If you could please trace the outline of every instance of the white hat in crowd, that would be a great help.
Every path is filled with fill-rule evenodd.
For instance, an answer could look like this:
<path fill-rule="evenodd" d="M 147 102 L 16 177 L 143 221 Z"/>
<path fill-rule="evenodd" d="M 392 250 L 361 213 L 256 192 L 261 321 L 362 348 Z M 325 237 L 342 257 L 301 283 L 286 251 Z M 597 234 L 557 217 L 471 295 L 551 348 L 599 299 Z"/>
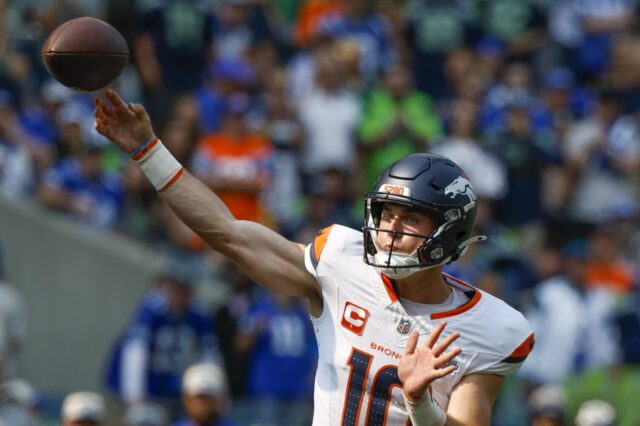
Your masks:
<path fill-rule="evenodd" d="M 225 395 L 227 388 L 225 375 L 223 371 L 218 365 L 210 363 L 195 364 L 188 368 L 184 374 L 182 388 L 183 393 L 187 395 L 205 395 L 217 397 Z"/>
<path fill-rule="evenodd" d="M 610 404 L 603 400 L 590 400 L 583 403 L 580 407 L 576 416 L 575 421 L 575 426 L 612 426 L 616 424 L 616 409 Z"/>
<path fill-rule="evenodd" d="M 103 397 L 96 393 L 90 392 L 76 392 L 68 395 L 63 402 L 62 411 L 62 417 L 64 421 L 89 421 L 100 422 L 104 420 L 105 416 L 105 403 Z"/>
<path fill-rule="evenodd" d="M 557 417 L 562 418 L 565 411 L 566 401 L 566 397 L 565 393 L 561 387 L 554 385 L 545 385 L 537 388 L 532 392 L 527 401 L 532 414 L 532 415 L 536 416 Z"/>

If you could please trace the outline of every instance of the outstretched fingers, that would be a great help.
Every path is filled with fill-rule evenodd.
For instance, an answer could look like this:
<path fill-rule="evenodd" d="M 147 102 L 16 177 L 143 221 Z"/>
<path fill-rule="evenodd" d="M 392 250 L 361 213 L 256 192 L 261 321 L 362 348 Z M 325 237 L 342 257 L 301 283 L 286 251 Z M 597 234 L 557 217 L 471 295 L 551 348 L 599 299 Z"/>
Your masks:
<path fill-rule="evenodd" d="M 458 366 L 454 365 L 450 365 L 446 367 L 436 370 L 435 374 L 436 376 L 435 380 L 442 378 L 450 374 L 456 370 Z"/>
<path fill-rule="evenodd" d="M 446 365 L 449 363 L 462 352 L 462 348 L 456 348 L 439 357 L 436 363 L 436 367 L 438 368 L 438 371 L 451 367 Z M 453 365 L 454 369 L 455 369 L 456 365 Z"/>
<path fill-rule="evenodd" d="M 439 338 L 439 337 L 446 326 L 446 321 L 442 321 L 432 330 L 425 343 L 426 346 L 430 348 L 434 348 L 433 347 Z"/>
<path fill-rule="evenodd" d="M 438 357 L 456 340 L 460 337 L 460 333 L 459 332 L 455 332 L 448 336 L 439 343 L 433 348 L 433 352 L 434 356 Z"/>
<path fill-rule="evenodd" d="M 414 331 L 410 336 L 408 340 L 406 348 L 405 355 L 410 355 L 414 353 L 417 346 L 418 339 L 420 334 L 416 331 Z"/>
<path fill-rule="evenodd" d="M 110 100 L 114 107 L 115 108 L 119 110 L 127 109 L 127 106 L 120 96 L 113 90 L 110 89 L 106 91 L 105 96 Z"/>

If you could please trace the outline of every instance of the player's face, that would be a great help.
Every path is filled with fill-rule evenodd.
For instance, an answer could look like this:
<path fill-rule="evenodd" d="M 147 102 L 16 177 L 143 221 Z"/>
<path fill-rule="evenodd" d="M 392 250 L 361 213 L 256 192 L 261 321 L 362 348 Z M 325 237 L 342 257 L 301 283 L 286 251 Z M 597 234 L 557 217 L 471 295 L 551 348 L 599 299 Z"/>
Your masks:
<path fill-rule="evenodd" d="M 385 251 L 389 251 L 392 247 L 395 252 L 407 254 L 411 254 L 424 242 L 424 238 L 404 235 L 399 232 L 427 235 L 431 234 L 435 228 L 435 222 L 426 214 L 412 209 L 407 206 L 391 203 L 385 203 L 382 209 L 379 228 L 383 230 L 396 231 L 395 235 L 390 232 L 378 232 L 376 237 L 378 246 Z"/>

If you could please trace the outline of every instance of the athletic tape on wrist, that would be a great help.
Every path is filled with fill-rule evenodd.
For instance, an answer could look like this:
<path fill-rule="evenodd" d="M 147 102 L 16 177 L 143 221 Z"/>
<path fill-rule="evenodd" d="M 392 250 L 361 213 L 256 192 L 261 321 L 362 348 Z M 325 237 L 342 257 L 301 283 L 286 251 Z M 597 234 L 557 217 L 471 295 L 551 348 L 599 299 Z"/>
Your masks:
<path fill-rule="evenodd" d="M 418 400 L 412 400 L 404 391 L 403 393 L 405 405 L 412 423 L 415 426 L 442 426 L 446 424 L 447 417 L 445 412 L 440 407 L 435 400 L 433 400 L 429 392 L 424 396 Z"/>
<path fill-rule="evenodd" d="M 131 156 L 140 166 L 142 170 L 155 189 L 161 192 L 166 190 L 181 177 L 184 172 L 184 168 L 166 148 L 158 138 L 155 136 L 133 152 Z"/>

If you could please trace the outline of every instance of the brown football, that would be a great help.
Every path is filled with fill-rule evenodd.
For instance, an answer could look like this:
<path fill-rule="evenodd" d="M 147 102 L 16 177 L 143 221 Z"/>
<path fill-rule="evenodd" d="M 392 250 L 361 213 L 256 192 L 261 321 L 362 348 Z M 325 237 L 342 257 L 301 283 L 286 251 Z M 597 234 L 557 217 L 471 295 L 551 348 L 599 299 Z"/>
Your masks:
<path fill-rule="evenodd" d="M 129 60 L 129 50 L 126 42 L 121 34 L 110 24 L 92 17 L 81 17 L 65 22 L 53 31 L 44 44 L 42 51 L 43 62 L 51 75 L 62 84 L 73 89 L 87 91 L 95 91 L 108 85 L 118 77 Z"/>

